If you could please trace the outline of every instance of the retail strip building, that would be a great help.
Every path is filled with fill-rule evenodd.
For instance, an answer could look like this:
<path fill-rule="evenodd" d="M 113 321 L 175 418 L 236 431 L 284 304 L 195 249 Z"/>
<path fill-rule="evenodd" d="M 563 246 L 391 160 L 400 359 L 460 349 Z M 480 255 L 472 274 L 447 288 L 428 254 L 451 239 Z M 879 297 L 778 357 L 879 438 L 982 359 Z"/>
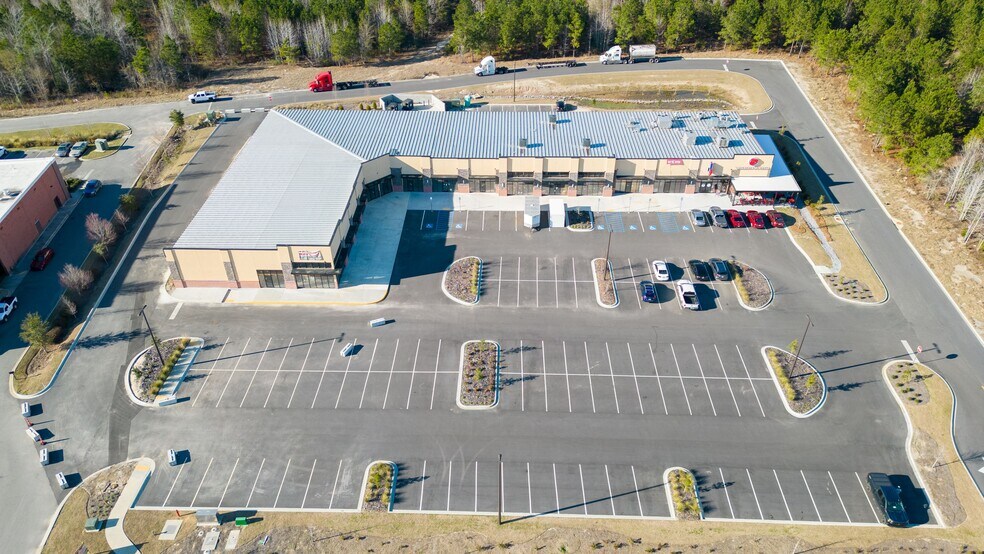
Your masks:
<path fill-rule="evenodd" d="M 457 193 L 540 196 L 610 196 L 618 194 L 705 193 L 749 194 L 780 201 L 799 192 L 770 139 L 752 134 L 737 114 L 729 112 L 623 112 L 579 111 L 562 113 L 471 111 L 466 112 L 396 111 L 281 110 L 270 113 L 248 141 L 177 242 L 164 252 L 176 287 L 250 288 L 255 287 L 336 288 L 364 204 L 390 192 Z"/>

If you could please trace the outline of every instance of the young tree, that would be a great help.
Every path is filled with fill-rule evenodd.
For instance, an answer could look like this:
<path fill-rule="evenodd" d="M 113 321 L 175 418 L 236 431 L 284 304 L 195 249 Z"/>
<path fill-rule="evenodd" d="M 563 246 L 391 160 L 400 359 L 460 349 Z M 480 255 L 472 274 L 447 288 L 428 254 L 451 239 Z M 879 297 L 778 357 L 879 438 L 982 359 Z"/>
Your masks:
<path fill-rule="evenodd" d="M 36 311 L 28 314 L 21 324 L 20 338 L 25 342 L 34 347 L 46 350 L 48 346 L 52 343 L 52 339 L 50 335 L 50 326 Z"/>
<path fill-rule="evenodd" d="M 136 213 L 139 208 L 136 197 L 131 193 L 127 193 L 120 196 L 119 200 L 120 204 L 120 209 L 126 214 L 131 216 Z"/>
<path fill-rule="evenodd" d="M 115 243 L 118 237 L 117 232 L 111 221 L 101 218 L 97 213 L 91 213 L 86 217 L 85 226 L 88 238 L 96 245 L 101 245 L 107 247 Z"/>
<path fill-rule="evenodd" d="M 358 29 L 356 25 L 352 23 L 348 23 L 331 36 L 331 52 L 333 57 L 338 61 L 349 61 L 354 59 L 358 56 L 359 50 L 359 44 Z"/>
<path fill-rule="evenodd" d="M 71 264 L 66 264 L 58 275 L 60 284 L 77 295 L 90 287 L 93 281 L 93 276 L 91 271 L 85 270 Z"/>
<path fill-rule="evenodd" d="M 112 219 L 113 224 L 114 224 L 125 230 L 127 229 L 131 218 L 121 207 L 116 209 L 113 214 Z"/>
<path fill-rule="evenodd" d="M 180 127 L 184 126 L 185 122 L 184 116 L 183 112 L 177 109 L 172 109 L 169 114 L 169 118 L 173 125 Z"/>

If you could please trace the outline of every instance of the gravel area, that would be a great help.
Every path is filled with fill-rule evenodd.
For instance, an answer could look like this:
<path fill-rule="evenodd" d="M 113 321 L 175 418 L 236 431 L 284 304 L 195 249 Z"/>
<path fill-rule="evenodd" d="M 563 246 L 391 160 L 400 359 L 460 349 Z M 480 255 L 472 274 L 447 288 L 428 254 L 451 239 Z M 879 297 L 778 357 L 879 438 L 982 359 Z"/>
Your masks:
<path fill-rule="evenodd" d="M 132 389 L 142 401 L 151 402 L 155 400 L 156 394 L 151 394 L 150 390 L 154 382 L 160 378 L 163 366 L 156 349 L 151 345 L 150 349 L 138 360 L 129 376 Z M 161 353 L 166 361 L 178 348 L 183 349 L 180 338 L 161 341 L 160 346 Z"/>
<path fill-rule="evenodd" d="M 480 406 L 490 406 L 494 404 L 496 399 L 497 373 L 498 369 L 498 353 L 499 347 L 497 343 L 488 341 L 474 341 L 466 344 L 463 351 L 461 390 L 459 391 L 461 403 L 465 405 Z"/>
<path fill-rule="evenodd" d="M 607 270 L 606 264 L 604 259 L 597 259 L 593 261 L 593 266 L 595 273 L 596 286 L 598 286 L 602 303 L 609 306 L 616 305 L 616 299 L 614 285 L 611 272 Z"/>
<path fill-rule="evenodd" d="M 823 383 L 819 375 L 811 366 L 800 359 L 795 368 L 795 373 L 789 373 L 797 357 L 777 348 L 768 348 L 767 353 L 774 370 L 786 395 L 787 400 L 792 410 L 800 414 L 807 413 L 818 405 L 823 395 Z"/>
<path fill-rule="evenodd" d="M 392 489 L 393 471 L 392 465 L 388 463 L 377 463 L 373 465 L 368 474 L 363 505 L 363 511 L 374 512 L 385 512 L 389 510 L 390 498 L 390 494 Z"/>
<path fill-rule="evenodd" d="M 734 278 L 735 284 L 738 289 L 743 301 L 751 308 L 761 308 L 767 305 L 773 297 L 773 290 L 769 282 L 761 272 L 739 261 L 732 261 L 731 265 L 734 271 Z"/>
<path fill-rule="evenodd" d="M 696 521 L 700 519 L 700 512 L 699 501 L 697 497 L 694 477 L 690 472 L 679 470 L 670 471 L 669 478 L 676 516 L 680 520 Z"/>
<path fill-rule="evenodd" d="M 892 384 L 905 403 L 915 405 L 928 404 L 931 398 L 925 380 L 934 377 L 931 373 L 921 369 L 920 365 L 910 362 L 898 362 L 889 368 L 888 374 Z"/>
<path fill-rule="evenodd" d="M 481 285 L 481 268 L 480 259 L 476 257 L 467 257 L 455 261 L 449 267 L 444 276 L 444 289 L 455 298 L 467 303 L 473 303 L 477 302 Z"/>

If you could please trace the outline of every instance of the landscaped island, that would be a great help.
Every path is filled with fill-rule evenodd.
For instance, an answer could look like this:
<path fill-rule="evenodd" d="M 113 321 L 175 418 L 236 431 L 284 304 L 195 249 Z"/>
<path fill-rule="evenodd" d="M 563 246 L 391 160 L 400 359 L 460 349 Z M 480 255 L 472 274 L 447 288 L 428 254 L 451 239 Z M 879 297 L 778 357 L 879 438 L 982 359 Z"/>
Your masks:
<path fill-rule="evenodd" d="M 822 377 L 812 365 L 788 351 L 772 346 L 763 349 L 771 369 L 782 392 L 786 406 L 791 412 L 803 416 L 810 415 L 819 408 L 825 398 L 826 387 Z M 790 345 L 790 350 L 796 351 L 796 341 Z"/>
<path fill-rule="evenodd" d="M 482 262 L 480 258 L 473 256 L 469 256 L 457 260 L 448 267 L 443 276 L 442 287 L 446 295 L 460 303 L 467 304 L 474 304 L 478 302 L 480 294 Z"/>
<path fill-rule="evenodd" d="M 479 407 L 483 408 L 495 406 L 498 399 L 498 375 L 499 343 L 485 340 L 474 340 L 466 342 L 462 347 L 461 364 L 459 379 L 458 403 L 462 407 Z"/>

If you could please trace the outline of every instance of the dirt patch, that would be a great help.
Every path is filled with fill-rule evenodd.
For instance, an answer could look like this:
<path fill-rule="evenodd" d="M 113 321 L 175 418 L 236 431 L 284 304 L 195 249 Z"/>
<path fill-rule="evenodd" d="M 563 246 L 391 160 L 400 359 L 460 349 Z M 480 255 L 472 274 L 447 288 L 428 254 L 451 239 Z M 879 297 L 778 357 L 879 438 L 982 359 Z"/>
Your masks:
<path fill-rule="evenodd" d="M 86 533 L 83 528 L 88 517 L 98 517 L 105 520 L 134 469 L 136 462 L 127 462 L 110 467 L 93 476 L 90 480 L 76 487 L 70 494 L 52 529 L 51 533 L 42 550 L 43 553 L 73 553 L 79 551 L 80 547 L 85 546 L 89 552 L 108 552 L 109 548 L 104 532 Z"/>
<path fill-rule="evenodd" d="M 483 340 L 467 342 L 462 350 L 461 388 L 459 395 L 461 404 L 469 406 L 491 406 L 495 403 L 498 371 L 499 347 L 498 343 Z"/>
<path fill-rule="evenodd" d="M 391 463 L 386 462 L 374 463 L 368 472 L 362 508 L 365 512 L 388 512 L 390 504 L 394 473 L 394 469 Z"/>
<path fill-rule="evenodd" d="M 823 382 L 816 370 L 803 360 L 794 355 L 780 349 L 770 347 L 765 350 L 770 366 L 778 380 L 790 407 L 796 413 L 805 414 L 816 408 L 819 404 L 823 396 Z"/>
<path fill-rule="evenodd" d="M 595 285 L 598 291 L 602 305 L 615 307 L 617 300 L 615 292 L 615 287 L 610 269 L 605 260 L 600 258 L 593 260 L 593 264 Z"/>
<path fill-rule="evenodd" d="M 479 297 L 481 274 L 481 259 L 471 256 L 457 260 L 451 264 L 445 273 L 443 283 L 445 291 L 453 297 L 466 303 L 476 303 Z"/>
<path fill-rule="evenodd" d="M 701 511 L 697 494 L 695 480 L 693 474 L 687 470 L 675 469 L 669 473 L 669 483 L 673 500 L 675 514 L 678 519 L 689 521 L 699 520 L 701 517 Z"/>
<path fill-rule="evenodd" d="M 773 296 L 773 290 L 768 280 L 761 272 L 739 261 L 730 261 L 731 265 L 733 269 L 734 281 L 741 297 L 745 304 L 752 308 L 761 308 L 767 305 L 771 300 Z"/>

